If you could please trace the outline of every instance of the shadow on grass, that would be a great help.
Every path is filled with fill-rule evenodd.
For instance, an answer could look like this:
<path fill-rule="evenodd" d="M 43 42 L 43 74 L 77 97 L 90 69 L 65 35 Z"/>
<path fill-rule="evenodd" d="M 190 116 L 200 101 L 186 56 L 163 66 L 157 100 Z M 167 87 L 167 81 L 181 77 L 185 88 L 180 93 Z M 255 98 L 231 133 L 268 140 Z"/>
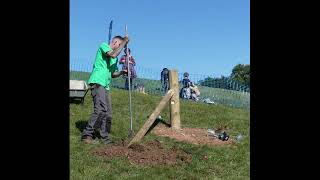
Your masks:
<path fill-rule="evenodd" d="M 146 133 L 146 135 L 151 131 L 152 131 L 153 128 L 159 123 L 161 123 L 168 127 L 171 127 L 171 125 L 163 120 L 158 118 L 155 120 L 155 121 Z"/>
<path fill-rule="evenodd" d="M 75 124 L 77 129 L 82 133 L 82 132 L 85 128 L 87 124 L 88 121 L 86 120 L 79 120 L 81 121 L 77 121 Z"/>
<path fill-rule="evenodd" d="M 69 103 L 76 104 L 83 104 L 83 103 L 82 99 L 78 98 L 70 98 Z"/>

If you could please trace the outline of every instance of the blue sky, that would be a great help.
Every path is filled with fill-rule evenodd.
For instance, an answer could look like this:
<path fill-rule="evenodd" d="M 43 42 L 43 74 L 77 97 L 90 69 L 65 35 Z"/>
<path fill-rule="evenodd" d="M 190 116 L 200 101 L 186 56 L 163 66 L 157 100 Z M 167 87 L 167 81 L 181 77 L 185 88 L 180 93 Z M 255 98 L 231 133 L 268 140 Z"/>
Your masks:
<path fill-rule="evenodd" d="M 70 0 L 70 62 L 89 63 L 93 63 L 97 49 L 101 43 L 108 40 L 108 34 L 109 22 L 113 19 L 113 29 L 112 35 L 125 35 L 125 26 L 127 23 L 130 40 L 129 46 L 137 62 L 137 66 L 159 70 L 165 67 L 178 69 L 179 72 L 188 72 L 194 74 L 205 74 L 218 76 L 222 75 L 226 76 L 230 75 L 232 69 L 237 63 L 246 64 L 250 64 L 250 0 L 244 0 L 136 0 L 124 0 L 120 1 L 110 0 Z"/>

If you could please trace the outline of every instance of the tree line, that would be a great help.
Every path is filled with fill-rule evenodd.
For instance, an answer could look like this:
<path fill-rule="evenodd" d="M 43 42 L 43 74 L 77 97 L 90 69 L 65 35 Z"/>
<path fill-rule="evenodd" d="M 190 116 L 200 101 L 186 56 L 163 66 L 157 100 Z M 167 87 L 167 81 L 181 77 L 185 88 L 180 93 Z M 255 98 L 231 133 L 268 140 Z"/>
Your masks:
<path fill-rule="evenodd" d="M 237 64 L 232 70 L 231 74 L 227 77 L 223 76 L 216 78 L 208 77 L 203 80 L 200 80 L 198 83 L 202 86 L 206 86 L 210 87 L 228 89 L 232 90 L 245 91 L 250 92 L 250 65 L 241 64 Z"/>

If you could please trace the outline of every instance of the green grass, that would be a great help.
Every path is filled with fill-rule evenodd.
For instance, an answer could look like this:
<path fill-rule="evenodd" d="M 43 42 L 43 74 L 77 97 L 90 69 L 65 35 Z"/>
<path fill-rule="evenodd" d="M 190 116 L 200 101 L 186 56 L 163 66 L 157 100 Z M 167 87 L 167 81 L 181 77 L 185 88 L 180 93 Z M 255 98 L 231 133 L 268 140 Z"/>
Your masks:
<path fill-rule="evenodd" d="M 170 147 L 174 145 L 183 150 L 191 153 L 193 158 L 191 163 L 174 166 L 145 166 L 131 165 L 125 158 L 114 158 L 108 160 L 102 157 L 95 156 L 91 153 L 93 149 L 103 145 L 86 145 L 80 141 L 80 131 L 85 125 L 92 112 L 92 100 L 89 92 L 83 105 L 71 103 L 70 106 L 70 171 L 71 179 L 250 179 L 250 141 L 249 132 L 250 116 L 248 110 L 198 103 L 181 101 L 181 123 L 183 127 L 213 128 L 222 125 L 226 125 L 230 128 L 229 132 L 231 136 L 241 133 L 244 137 L 243 141 L 231 147 L 218 147 L 198 146 L 175 141 L 168 138 L 158 137 L 152 134 L 147 134 L 142 141 L 157 139 L 163 142 L 166 147 Z M 128 131 L 130 125 L 128 107 L 128 92 L 123 90 L 115 89 L 111 89 L 112 100 L 113 116 L 111 138 L 117 140 L 127 137 Z M 147 116 L 150 115 L 161 99 L 161 96 L 155 96 L 132 93 L 134 131 L 137 132 L 147 119 Z M 169 115 L 169 109 L 167 106 L 161 115 L 164 119 L 168 121 Z M 210 158 L 207 161 L 201 160 L 205 154 Z"/>
<path fill-rule="evenodd" d="M 233 107 L 241 107 L 250 108 L 250 93 L 242 92 L 238 91 L 230 90 L 219 88 L 213 88 L 205 86 L 198 86 L 199 89 L 202 97 L 206 97 L 220 104 L 227 105 Z"/>

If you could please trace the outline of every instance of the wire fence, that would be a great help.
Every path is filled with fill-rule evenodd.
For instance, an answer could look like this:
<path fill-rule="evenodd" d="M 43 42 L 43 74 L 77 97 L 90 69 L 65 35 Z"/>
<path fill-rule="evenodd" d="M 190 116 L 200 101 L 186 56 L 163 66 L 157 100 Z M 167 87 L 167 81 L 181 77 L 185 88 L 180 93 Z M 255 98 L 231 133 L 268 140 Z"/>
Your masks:
<path fill-rule="evenodd" d="M 233 80 L 228 77 L 218 77 L 214 75 L 188 74 L 190 81 L 194 83 L 198 88 L 200 92 L 200 95 L 197 102 L 201 103 L 214 104 L 212 105 L 219 104 L 234 107 L 250 109 L 250 87 Z M 132 83 L 132 87 L 134 91 L 140 90 L 148 94 L 155 95 L 164 95 L 165 91 L 162 87 L 161 80 L 160 82 L 162 68 L 158 70 L 142 67 L 144 66 L 135 66 L 137 76 Z M 75 80 L 83 80 L 87 82 L 93 67 L 93 63 L 75 62 L 70 62 L 70 79 Z M 111 88 L 125 89 L 125 83 L 126 79 L 122 77 L 112 79 Z M 182 90 L 182 85 L 183 73 L 178 71 L 179 80 L 180 82 L 179 86 Z"/>

